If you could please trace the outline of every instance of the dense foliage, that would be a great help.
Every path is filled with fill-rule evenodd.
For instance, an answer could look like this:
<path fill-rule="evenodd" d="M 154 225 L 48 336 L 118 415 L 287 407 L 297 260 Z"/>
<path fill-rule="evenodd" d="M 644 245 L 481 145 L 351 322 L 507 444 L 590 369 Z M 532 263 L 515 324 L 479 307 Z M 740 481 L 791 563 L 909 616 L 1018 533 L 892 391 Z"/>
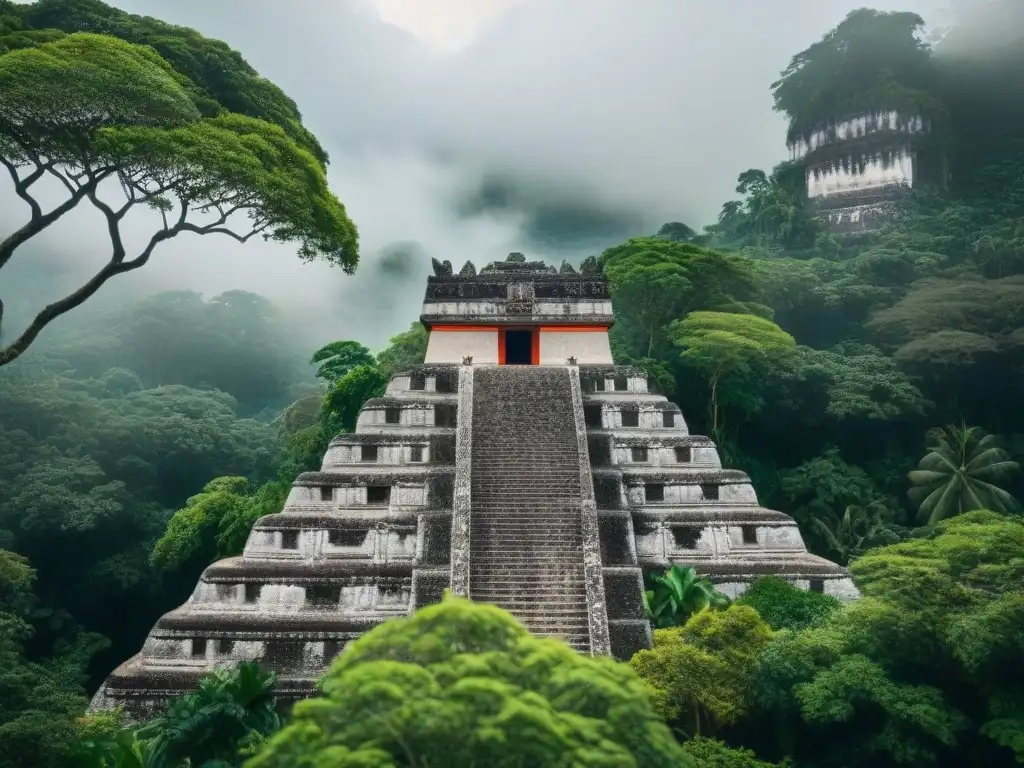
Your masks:
<path fill-rule="evenodd" d="M 410 618 L 389 621 L 350 644 L 332 666 L 323 682 L 324 697 L 297 704 L 290 724 L 270 740 L 266 750 L 247 764 L 252 768 L 301 765 L 374 766 L 524 766 L 688 766 L 690 761 L 653 709 L 642 683 L 624 666 L 609 659 L 581 656 L 560 641 L 533 637 L 507 613 L 496 608 L 451 598 L 422 610 Z"/>
<path fill-rule="evenodd" d="M 82 718 L 78 724 L 78 743 L 74 751 L 74 763 L 82 768 L 169 768 L 179 766 L 200 766 L 206 768 L 228 768 L 239 765 L 245 757 L 255 753 L 270 735 L 280 728 L 281 720 L 273 693 L 275 674 L 266 672 L 253 662 L 241 662 L 232 668 L 218 669 L 200 679 L 197 690 L 173 698 L 163 712 L 141 726 L 123 727 L 119 711 L 98 713 Z"/>
<path fill-rule="evenodd" d="M 834 768 L 959 765 L 998 768 L 1024 762 L 1024 580 L 1024 484 L 1018 465 L 1024 448 L 1024 144 L 1023 46 L 1008 46 L 995 28 L 961 25 L 930 49 L 914 14 L 861 10 L 794 59 L 772 90 L 797 139 L 853 110 L 910 109 L 934 119 L 933 138 L 918 147 L 930 172 L 882 230 L 856 238 L 826 233 L 806 199 L 800 163 L 743 171 L 717 222 L 700 232 L 679 221 L 606 250 L 598 259 L 615 292 L 615 359 L 645 368 L 653 386 L 682 406 L 691 432 L 713 434 L 727 464 L 751 473 L 762 503 L 793 514 L 811 551 L 849 565 L 865 598 L 851 605 L 766 577 L 730 604 L 693 568 L 646 575 L 655 646 L 624 665 L 580 657 L 556 642 L 535 640 L 502 612 L 453 601 L 381 627 L 350 646 L 327 675 L 323 698 L 302 705 L 276 736 L 267 675 L 250 666 L 220 673 L 141 728 L 123 728 L 114 714 L 78 720 L 102 675 L 135 652 L 158 615 L 183 601 L 210 560 L 239 553 L 255 519 L 279 511 L 295 474 L 317 468 L 331 438 L 352 428 L 363 401 L 382 393 L 390 375 L 423 360 L 427 334 L 417 322 L 377 356 L 356 341 L 337 340 L 312 353 L 289 334 L 278 311 L 263 298 L 235 290 L 209 299 L 187 292 L 158 294 L 124 307 L 82 307 L 76 327 L 60 329 L 0 373 L 0 750 L 26 766 L 103 765 L 309 765 L 542 764 Z M 44 0 L 25 7 L 0 1 L 0 156 L 16 167 L 29 198 L 34 161 L 9 129 L 25 119 L 34 149 L 75 172 L 66 142 L 76 141 L 164 215 L 171 195 L 192 208 L 231 188 L 252 193 L 259 226 L 351 268 L 356 234 L 323 183 L 326 154 L 302 126 L 296 106 L 222 42 L 92 1 Z M 84 113 L 114 94 L 119 108 L 100 126 L 70 120 L 57 97 L 69 82 Z M 0 267 L 51 215 L 33 208 L 29 227 L 0 246 Z M 67 199 L 108 214 L 90 195 L 101 181 L 84 178 Z M 1008 28 L 1022 16 L 1014 0 L 992 0 Z M 262 161 L 232 165 L 258 145 Z M 183 158 L 186 178 L 166 177 Z M 294 173 L 313 183 L 294 191 Z"/>

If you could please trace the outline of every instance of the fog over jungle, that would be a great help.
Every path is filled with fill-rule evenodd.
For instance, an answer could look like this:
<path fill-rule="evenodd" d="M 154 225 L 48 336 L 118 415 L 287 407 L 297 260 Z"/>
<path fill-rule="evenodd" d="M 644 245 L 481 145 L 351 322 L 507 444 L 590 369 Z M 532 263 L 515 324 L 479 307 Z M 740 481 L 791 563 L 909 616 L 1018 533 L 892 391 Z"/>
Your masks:
<path fill-rule="evenodd" d="M 783 117 L 773 112 L 770 85 L 794 54 L 816 40 L 864 0 L 642 0 L 428 0 L 298 0 L 290 4 L 265 0 L 116 0 L 115 6 L 191 27 L 227 42 L 298 102 L 306 124 L 329 150 L 331 184 L 361 231 L 362 264 L 353 278 L 321 264 L 302 265 L 289 245 L 190 237 L 164 244 L 147 268 L 108 285 L 100 295 L 113 303 L 118 297 L 168 289 L 193 289 L 209 296 L 234 287 L 263 293 L 301 322 L 310 348 L 333 338 L 356 338 L 376 349 L 415 318 L 430 257 L 481 264 L 517 249 L 554 261 L 573 259 L 676 219 L 697 227 L 712 222 L 742 169 L 771 167 L 785 157 Z M 52 297 L 63 274 L 96 268 L 109 246 L 99 220 L 83 208 L 16 257 L 22 275 L 36 278 L 21 296 L 34 305 Z M 882 10 L 911 10 L 938 21 L 948 0 L 873 0 L 869 5 Z M 0 189 L 0 222 L 6 229 L 24 214 L 7 186 Z"/>

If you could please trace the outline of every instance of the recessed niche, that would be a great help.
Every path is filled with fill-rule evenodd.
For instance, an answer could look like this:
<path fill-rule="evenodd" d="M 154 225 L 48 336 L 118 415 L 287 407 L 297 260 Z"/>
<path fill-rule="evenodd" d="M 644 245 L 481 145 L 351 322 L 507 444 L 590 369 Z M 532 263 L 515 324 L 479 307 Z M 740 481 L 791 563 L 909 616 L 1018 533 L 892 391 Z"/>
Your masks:
<path fill-rule="evenodd" d="M 675 458 L 677 463 L 692 463 L 692 450 L 690 446 L 679 446 L 674 449 L 675 453 Z"/>
<path fill-rule="evenodd" d="M 647 447 L 631 447 L 631 461 L 637 463 L 644 463 L 648 461 L 648 451 Z"/>
<path fill-rule="evenodd" d="M 599 406 L 585 406 L 584 408 L 585 426 L 592 428 L 602 428 L 602 408 Z"/>
<path fill-rule="evenodd" d="M 257 603 L 261 589 L 261 585 L 257 583 L 245 583 L 245 603 Z"/>
<path fill-rule="evenodd" d="M 698 542 L 700 541 L 702 529 L 694 526 L 673 526 L 671 530 L 675 546 L 682 549 L 696 549 Z"/>
<path fill-rule="evenodd" d="M 410 446 L 410 462 L 423 462 L 424 458 L 424 450 L 423 446 Z"/>
<path fill-rule="evenodd" d="M 741 527 L 743 544 L 748 545 L 755 545 L 758 543 L 757 532 L 757 527 L 753 525 L 745 525 Z"/>
<path fill-rule="evenodd" d="M 423 372 L 413 372 L 410 376 L 410 385 L 409 389 L 412 391 L 421 391 L 425 390 L 426 377 Z"/>
<path fill-rule="evenodd" d="M 396 424 L 400 423 L 401 409 L 396 407 L 385 408 L 385 424 Z"/>
<path fill-rule="evenodd" d="M 319 488 L 320 492 L 320 500 L 324 502 L 329 502 L 333 500 L 333 487 L 323 486 Z"/>
<path fill-rule="evenodd" d="M 234 640 L 229 638 L 219 638 L 217 644 L 217 649 L 218 655 L 224 656 L 232 653 L 234 646 Z"/>
<path fill-rule="evenodd" d="M 328 535 L 328 539 L 331 546 L 337 546 L 352 547 L 361 546 L 365 541 L 368 530 L 362 529 L 334 529 L 329 531 Z"/>
<path fill-rule="evenodd" d="M 621 425 L 624 427 L 639 427 L 639 412 L 635 410 L 621 411 Z"/>
<path fill-rule="evenodd" d="M 374 445 L 363 445 L 361 448 L 361 459 L 363 462 L 374 463 L 378 461 L 378 446 Z"/>
<path fill-rule="evenodd" d="M 282 541 L 281 548 L 285 550 L 294 550 L 298 549 L 299 535 L 299 531 L 295 530 L 282 531 Z"/>
<path fill-rule="evenodd" d="M 645 492 L 645 502 L 660 502 L 664 501 L 664 485 L 658 484 L 649 484 L 644 486 Z"/>
<path fill-rule="evenodd" d="M 671 411 L 662 411 L 663 423 L 663 428 L 675 428 L 675 413 Z"/>
<path fill-rule="evenodd" d="M 701 487 L 702 496 L 705 501 L 719 500 L 720 496 L 719 487 L 717 484 L 702 484 Z"/>
<path fill-rule="evenodd" d="M 320 584 L 309 586 L 306 590 L 306 603 L 315 607 L 328 607 L 335 606 L 340 602 L 341 589 L 340 585 Z"/>
<path fill-rule="evenodd" d="M 235 597 L 235 591 L 236 585 L 228 583 L 217 583 L 216 588 L 217 599 L 220 601 L 233 601 Z"/>
<path fill-rule="evenodd" d="M 615 376 L 613 380 L 614 391 L 626 391 L 628 387 L 627 378 L 624 376 Z"/>
<path fill-rule="evenodd" d="M 367 489 L 367 505 L 386 505 L 390 503 L 391 490 L 391 486 L 369 486 Z"/>
<path fill-rule="evenodd" d="M 191 657 L 205 657 L 207 648 L 207 640 L 204 638 L 193 638 L 191 645 Z"/>
<path fill-rule="evenodd" d="M 434 410 L 435 426 L 442 427 L 455 427 L 457 424 L 457 409 L 455 405 L 447 404 L 439 404 L 434 406 Z"/>
<path fill-rule="evenodd" d="M 809 583 L 809 591 L 817 593 L 824 593 L 824 579 L 811 579 Z"/>

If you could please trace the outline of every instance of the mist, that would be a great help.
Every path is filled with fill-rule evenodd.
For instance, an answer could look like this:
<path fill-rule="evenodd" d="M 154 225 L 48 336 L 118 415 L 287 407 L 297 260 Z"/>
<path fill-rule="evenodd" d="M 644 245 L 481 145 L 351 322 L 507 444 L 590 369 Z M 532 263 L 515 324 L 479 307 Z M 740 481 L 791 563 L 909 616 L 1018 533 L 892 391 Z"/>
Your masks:
<path fill-rule="evenodd" d="M 573 261 L 631 236 L 650 233 L 667 220 L 679 220 L 697 228 L 714 221 L 721 204 L 732 196 L 736 175 L 749 167 L 770 168 L 786 156 L 784 119 L 772 111 L 770 85 L 791 58 L 864 3 L 853 0 L 782 0 L 775 2 L 680 0 L 531 0 L 481 5 L 432 0 L 433 25 L 461 30 L 458 45 L 443 50 L 381 19 L 370 0 L 336 0 L 287 4 L 265 0 L 178 1 L 122 0 L 114 4 L 130 12 L 152 15 L 224 40 L 297 101 L 307 124 L 331 154 L 330 182 L 360 230 L 362 261 L 354 277 L 318 263 L 301 264 L 291 246 L 253 241 L 244 246 L 224 237 L 183 237 L 161 245 L 146 268 L 112 281 L 91 301 L 112 304 L 154 291 L 188 289 L 210 296 L 231 288 L 259 292 L 277 303 L 297 327 L 297 340 L 310 350 L 335 338 L 355 338 L 376 350 L 417 318 L 430 257 L 479 266 L 517 250 L 552 262 Z M 104 263 L 109 245 L 101 222 L 83 207 L 14 257 L 12 275 L 45 274 L 50 282 L 18 297 L 46 302 Z M 928 16 L 941 0 L 878 0 L 870 5 L 881 10 L 913 10 Z M 0 192 L 0 225 L 7 229 L 25 213 L 6 185 Z M 391 20 L 402 17 L 402 1 L 383 2 Z M 140 238 L 153 223 L 138 219 L 130 231 Z M 13 284 L 8 276 L 1 294 L 7 300 Z"/>

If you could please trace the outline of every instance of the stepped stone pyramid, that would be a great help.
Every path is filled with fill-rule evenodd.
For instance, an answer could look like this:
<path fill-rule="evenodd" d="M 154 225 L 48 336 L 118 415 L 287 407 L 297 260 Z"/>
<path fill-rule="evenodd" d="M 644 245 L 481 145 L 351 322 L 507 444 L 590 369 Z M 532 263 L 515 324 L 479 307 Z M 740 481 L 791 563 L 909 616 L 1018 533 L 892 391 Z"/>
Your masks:
<path fill-rule="evenodd" d="M 845 569 L 808 553 L 792 517 L 760 507 L 747 474 L 722 468 L 714 442 L 690 433 L 677 406 L 649 390 L 643 370 L 613 365 L 607 332 L 613 321 L 607 284 L 590 258 L 579 273 L 564 264 L 560 271 L 513 254 L 477 273 L 470 263 L 454 276 L 449 262 L 435 264 L 420 317 L 430 332 L 425 364 L 392 377 L 385 396 L 365 402 L 354 434 L 342 434 L 331 442 L 320 471 L 298 476 L 282 512 L 257 520 L 242 555 L 209 565 L 188 602 L 159 619 L 139 653 L 112 672 L 93 700 L 93 710 L 122 705 L 132 718 L 146 718 L 171 696 L 191 688 L 210 668 L 252 658 L 278 671 L 278 698 L 285 703 L 315 694 L 316 680 L 346 644 L 375 625 L 441 599 L 444 591 L 507 608 L 535 634 L 562 637 L 581 652 L 626 658 L 652 642 L 642 606 L 643 573 L 677 564 L 691 566 L 733 596 L 762 574 L 781 574 L 801 587 L 851 599 L 858 595 Z"/>

